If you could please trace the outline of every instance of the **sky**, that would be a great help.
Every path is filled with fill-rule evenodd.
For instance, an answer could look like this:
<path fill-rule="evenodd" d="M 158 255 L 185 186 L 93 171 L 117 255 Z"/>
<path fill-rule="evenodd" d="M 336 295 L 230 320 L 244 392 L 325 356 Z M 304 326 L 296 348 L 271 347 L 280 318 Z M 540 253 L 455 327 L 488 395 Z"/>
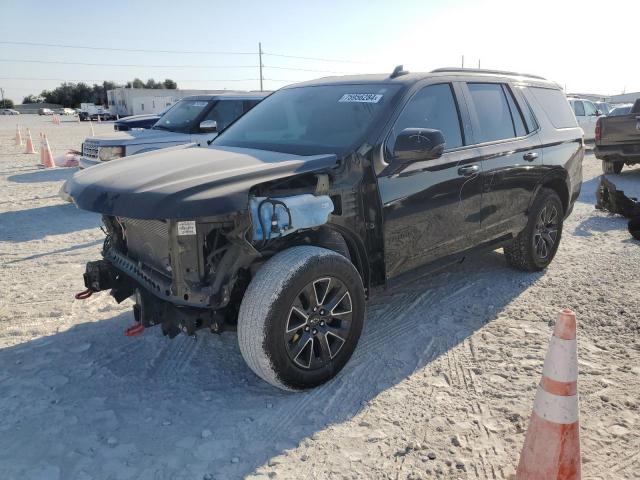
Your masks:
<path fill-rule="evenodd" d="M 640 0 L 535 0 L 460 0 L 276 1 L 150 1 L 0 0 L 0 85 L 7 97 L 20 104 L 24 96 L 57 87 L 62 81 L 96 83 L 107 80 L 123 83 L 134 78 L 174 79 L 184 89 L 259 89 L 258 42 L 263 43 L 264 89 L 273 90 L 294 82 L 338 74 L 391 72 L 398 63 L 413 72 L 456 66 L 474 67 L 507 70 L 537 74 L 557 82 L 569 92 L 611 94 L 640 91 L 640 65 L 637 60 L 639 41 L 637 29 L 624 27 L 640 17 Z M 21 42 L 90 47 L 80 48 L 9 44 L 5 42 Z"/>

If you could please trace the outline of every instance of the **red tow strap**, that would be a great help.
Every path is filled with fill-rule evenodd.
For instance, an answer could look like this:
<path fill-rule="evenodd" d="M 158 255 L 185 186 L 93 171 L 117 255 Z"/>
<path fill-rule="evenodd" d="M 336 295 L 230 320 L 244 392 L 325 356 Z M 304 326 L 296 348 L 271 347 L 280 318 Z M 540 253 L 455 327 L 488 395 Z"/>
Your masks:
<path fill-rule="evenodd" d="M 93 293 L 93 291 L 89 288 L 85 290 L 76 294 L 75 295 L 75 299 L 79 300 L 83 300 L 89 298 Z"/>
<path fill-rule="evenodd" d="M 144 325 L 143 324 L 138 322 L 132 326 L 125 329 L 124 335 L 128 337 L 132 337 L 137 336 L 143 333 L 145 329 Z"/>

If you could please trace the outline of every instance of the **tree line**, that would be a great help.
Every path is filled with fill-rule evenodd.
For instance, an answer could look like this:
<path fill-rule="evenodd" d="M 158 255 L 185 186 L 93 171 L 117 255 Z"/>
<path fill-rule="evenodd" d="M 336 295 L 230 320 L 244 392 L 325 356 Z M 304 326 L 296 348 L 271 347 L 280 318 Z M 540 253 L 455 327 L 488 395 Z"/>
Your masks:
<path fill-rule="evenodd" d="M 115 82 L 105 81 L 101 84 L 94 84 L 91 86 L 82 82 L 76 83 L 66 82 L 52 90 L 44 90 L 38 95 L 29 95 L 24 98 L 22 104 L 29 104 L 45 102 L 48 103 L 59 104 L 65 107 L 79 107 L 81 103 L 93 103 L 97 105 L 108 105 L 107 95 L 107 91 L 118 87 Z M 124 87 L 129 88 L 170 89 L 177 89 L 177 83 L 169 78 L 157 83 L 154 79 L 148 79 L 146 83 L 137 77 L 133 81 L 129 81 Z"/>

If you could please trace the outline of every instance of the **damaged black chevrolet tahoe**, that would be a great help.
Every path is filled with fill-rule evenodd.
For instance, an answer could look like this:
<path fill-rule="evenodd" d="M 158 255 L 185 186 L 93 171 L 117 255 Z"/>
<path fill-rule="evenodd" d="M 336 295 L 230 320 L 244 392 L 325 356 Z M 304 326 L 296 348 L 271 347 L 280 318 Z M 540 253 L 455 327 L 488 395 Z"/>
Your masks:
<path fill-rule="evenodd" d="M 84 278 L 88 293 L 109 289 L 117 302 L 135 297 L 134 315 L 140 329 L 159 324 L 166 335 L 193 334 L 201 328 L 216 332 L 237 328 L 241 352 L 250 369 L 276 387 L 295 390 L 316 386 L 335 376 L 353 354 L 364 324 L 366 298 L 374 291 L 460 261 L 472 253 L 503 248 L 506 261 L 518 270 L 533 271 L 545 269 L 557 251 L 563 224 L 580 191 L 583 135 L 558 85 L 535 76 L 504 72 L 443 69 L 423 74 L 405 72 L 399 66 L 392 74 L 330 78 L 286 87 L 274 93 L 223 132 L 208 148 L 184 146 L 118 160 L 77 173 L 66 188 L 78 207 L 103 214 L 106 235 L 101 260 L 88 263 Z"/>

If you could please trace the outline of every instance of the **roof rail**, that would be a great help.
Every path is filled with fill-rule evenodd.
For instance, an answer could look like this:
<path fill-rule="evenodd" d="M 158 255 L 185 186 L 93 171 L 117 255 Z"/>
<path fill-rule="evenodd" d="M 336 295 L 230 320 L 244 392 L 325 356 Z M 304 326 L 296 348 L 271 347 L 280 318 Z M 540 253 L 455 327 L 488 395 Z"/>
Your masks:
<path fill-rule="evenodd" d="M 536 75 L 506 71 L 498 70 L 492 70 L 469 68 L 439 68 L 431 71 L 431 73 L 455 72 L 458 73 L 479 73 L 492 74 L 503 75 L 520 76 L 534 78 L 543 80 L 547 80 L 546 78 Z"/>

